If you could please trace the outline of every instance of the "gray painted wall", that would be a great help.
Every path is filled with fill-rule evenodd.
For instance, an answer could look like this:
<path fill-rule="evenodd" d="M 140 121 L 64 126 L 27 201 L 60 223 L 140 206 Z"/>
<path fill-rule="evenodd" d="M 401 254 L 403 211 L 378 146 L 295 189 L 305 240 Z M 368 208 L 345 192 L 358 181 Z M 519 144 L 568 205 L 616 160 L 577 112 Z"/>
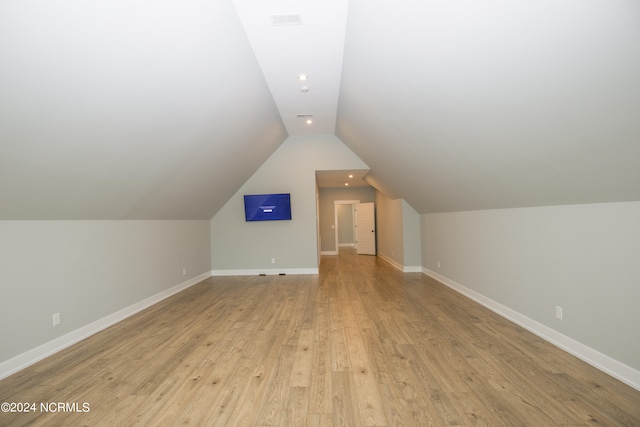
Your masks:
<path fill-rule="evenodd" d="M 422 266 L 421 247 L 421 220 L 420 215 L 407 201 L 403 199 L 402 204 L 403 241 L 404 266 L 418 269 Z"/>
<path fill-rule="evenodd" d="M 375 202 L 375 190 L 371 187 L 356 187 L 352 188 L 321 188 L 319 191 L 319 198 L 320 204 L 319 211 L 320 221 L 321 251 L 334 251 L 336 246 L 335 243 L 335 229 L 331 228 L 335 221 L 334 201 L 339 200 L 358 200 L 363 203 L 368 202 Z"/>
<path fill-rule="evenodd" d="M 404 199 L 392 199 L 380 192 L 376 192 L 376 198 L 377 208 L 376 213 L 378 248 L 378 253 L 390 259 L 402 267 L 412 267 L 418 270 L 421 265 L 421 245 L 420 216 Z"/>
<path fill-rule="evenodd" d="M 402 215 L 402 199 L 390 199 L 379 191 L 376 194 L 376 212 L 377 252 L 382 255 L 390 259 L 402 267 L 404 264 L 403 222 Z"/>
<path fill-rule="evenodd" d="M 341 245 L 355 245 L 355 232 L 354 209 L 354 205 L 350 205 L 337 205 L 336 208 L 338 240 L 339 247 Z"/>
<path fill-rule="evenodd" d="M 576 205 L 432 214 L 422 215 L 423 237 L 423 266 L 637 370 L 640 369 L 640 342 L 637 338 L 637 328 L 640 323 L 640 270 L 637 263 L 640 250 L 640 202 Z M 555 319 L 555 305 L 563 307 L 564 320 Z"/>
<path fill-rule="evenodd" d="M 210 271 L 209 221 L 0 221 L 0 284 L 2 296 L 0 302 L 0 363 L 179 284 L 189 279 Z M 52 327 L 52 314 L 61 313 L 61 322 L 56 328 Z M 187 268 L 187 274 L 183 275 L 183 268 Z"/>
<path fill-rule="evenodd" d="M 289 137 L 263 165 L 238 191 L 214 217 L 211 221 L 212 265 L 214 273 L 235 270 L 306 269 L 318 269 L 316 188 L 315 171 L 323 170 L 368 169 L 366 165 L 336 137 L 331 135 Z M 245 222 L 244 215 L 243 195 L 269 193 L 275 192 L 291 193 L 292 221 Z M 271 263 L 272 258 L 276 259 L 276 263 Z"/>

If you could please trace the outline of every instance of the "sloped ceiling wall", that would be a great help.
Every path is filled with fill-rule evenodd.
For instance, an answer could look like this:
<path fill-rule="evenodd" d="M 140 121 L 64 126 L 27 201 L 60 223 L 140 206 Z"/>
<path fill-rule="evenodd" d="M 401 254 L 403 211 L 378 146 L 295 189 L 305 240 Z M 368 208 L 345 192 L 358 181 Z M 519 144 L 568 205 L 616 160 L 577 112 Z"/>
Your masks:
<path fill-rule="evenodd" d="M 389 196 L 403 198 L 420 213 L 575 203 L 640 200 L 640 3 L 635 0 L 534 0 L 528 1 L 486 0 L 372 1 L 350 0 L 335 134 L 372 169 L 368 181 Z M 0 3 L 0 219 L 210 219 L 288 136 L 272 97 L 230 0 L 139 1 L 119 0 L 6 0 Z"/>
<path fill-rule="evenodd" d="M 288 136 L 230 1 L 189 0 L 174 2 L 145 0 L 39 1 L 8 0 L 0 3 L 0 219 L 209 219 Z"/>
<path fill-rule="evenodd" d="M 544 205 L 640 200 L 640 3 L 633 1 L 564 0 L 516 1 L 431 0 L 426 2 L 350 0 L 336 134 L 371 167 L 371 181 L 385 187 L 391 197 L 403 197 L 420 213 Z"/>

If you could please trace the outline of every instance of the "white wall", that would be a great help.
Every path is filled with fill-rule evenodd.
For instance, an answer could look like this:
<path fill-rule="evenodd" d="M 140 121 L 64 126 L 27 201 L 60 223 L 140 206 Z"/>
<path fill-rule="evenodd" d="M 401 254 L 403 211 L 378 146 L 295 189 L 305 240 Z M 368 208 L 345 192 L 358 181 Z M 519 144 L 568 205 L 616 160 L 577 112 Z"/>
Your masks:
<path fill-rule="evenodd" d="M 640 321 L 640 267 L 640 202 L 558 206 L 432 214 L 422 215 L 423 237 L 423 266 L 447 279 L 497 303 L 635 370 L 635 376 L 640 368 L 640 342 L 637 331 Z M 556 306 L 563 307 L 564 321 L 555 318 Z"/>
<path fill-rule="evenodd" d="M 211 221 L 212 265 L 214 274 L 244 274 L 285 272 L 290 273 L 317 273 L 318 263 L 316 188 L 315 171 L 320 170 L 365 169 L 369 168 L 334 135 L 290 136 L 250 179 L 240 189 L 214 217 Z M 244 222 L 243 194 L 291 193 L 292 221 Z M 271 263 L 273 257 L 277 262 Z"/>
<path fill-rule="evenodd" d="M 210 273 L 209 221 L 0 221 L 0 343 L 0 366 L 6 361 L 105 317 L 200 275 Z M 52 314 L 60 312 L 62 322 L 56 327 L 52 327 Z M 183 267 L 188 273 L 183 276 Z"/>

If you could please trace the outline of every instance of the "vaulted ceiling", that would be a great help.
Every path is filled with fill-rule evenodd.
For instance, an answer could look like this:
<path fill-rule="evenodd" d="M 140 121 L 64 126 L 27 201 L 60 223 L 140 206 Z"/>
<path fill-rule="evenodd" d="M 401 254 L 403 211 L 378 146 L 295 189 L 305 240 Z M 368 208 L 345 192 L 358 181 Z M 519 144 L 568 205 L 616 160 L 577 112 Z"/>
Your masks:
<path fill-rule="evenodd" d="M 635 0 L 526 0 L 521 2 L 490 0 L 352 0 L 316 2 L 288 0 L 55 0 L 5 0 L 0 3 L 0 219 L 210 219 L 290 134 L 334 133 L 371 168 L 366 180 L 392 198 L 402 197 L 421 213 L 462 210 L 577 203 L 640 200 L 640 3 Z M 295 77 L 307 73 L 304 83 Z"/>

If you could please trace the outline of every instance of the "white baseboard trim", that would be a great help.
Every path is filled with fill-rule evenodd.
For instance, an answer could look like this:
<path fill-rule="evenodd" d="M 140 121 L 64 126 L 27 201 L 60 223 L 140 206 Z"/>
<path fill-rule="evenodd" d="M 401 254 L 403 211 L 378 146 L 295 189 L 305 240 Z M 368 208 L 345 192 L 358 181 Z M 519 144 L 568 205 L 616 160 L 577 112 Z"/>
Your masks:
<path fill-rule="evenodd" d="M 378 253 L 377 255 L 382 259 L 393 266 L 395 268 L 403 272 L 408 273 L 413 273 L 417 272 L 418 273 L 422 272 L 422 267 L 420 266 L 404 266 L 382 253 Z"/>
<path fill-rule="evenodd" d="M 503 317 L 517 324 L 554 345 L 613 377 L 640 391 L 640 371 L 634 369 L 573 339 L 566 336 L 495 301 L 427 268 L 423 268 L 422 272 L 458 292 L 466 296 Z"/>
<path fill-rule="evenodd" d="M 341 247 L 354 247 L 356 246 L 355 243 L 339 243 L 338 246 Z"/>
<path fill-rule="evenodd" d="M 403 266 L 399 263 L 392 259 L 386 255 L 378 251 L 377 256 L 379 257 L 383 260 L 388 263 L 395 268 L 401 271 L 403 271 Z"/>
<path fill-rule="evenodd" d="M 278 275 L 282 274 L 291 275 L 315 275 L 319 274 L 319 268 L 300 268 L 288 269 L 249 269 L 227 270 L 211 270 L 211 276 L 229 276 L 272 275 Z"/>
<path fill-rule="evenodd" d="M 337 251 L 321 251 L 321 255 L 328 255 L 332 256 L 337 255 L 340 253 Z"/>
<path fill-rule="evenodd" d="M 0 380 L 9 376 L 39 361 L 89 337 L 169 297 L 202 281 L 211 276 L 209 271 L 172 287 L 159 293 L 84 326 L 26 352 L 0 363 Z"/>

